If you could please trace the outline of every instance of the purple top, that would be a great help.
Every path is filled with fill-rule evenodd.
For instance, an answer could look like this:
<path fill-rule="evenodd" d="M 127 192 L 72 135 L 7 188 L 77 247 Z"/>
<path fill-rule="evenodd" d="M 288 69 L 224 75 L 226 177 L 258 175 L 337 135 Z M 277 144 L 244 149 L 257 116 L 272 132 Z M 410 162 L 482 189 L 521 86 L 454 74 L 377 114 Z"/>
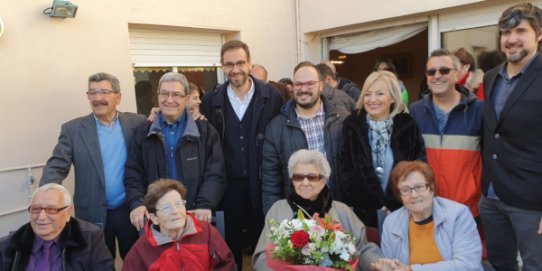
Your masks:
<path fill-rule="evenodd" d="M 58 271 L 62 270 L 61 259 L 61 249 L 57 242 L 58 237 L 50 241 L 46 241 L 42 239 L 37 236 L 35 236 L 33 244 L 32 251 L 26 271 L 38 271 L 45 270 Z"/>

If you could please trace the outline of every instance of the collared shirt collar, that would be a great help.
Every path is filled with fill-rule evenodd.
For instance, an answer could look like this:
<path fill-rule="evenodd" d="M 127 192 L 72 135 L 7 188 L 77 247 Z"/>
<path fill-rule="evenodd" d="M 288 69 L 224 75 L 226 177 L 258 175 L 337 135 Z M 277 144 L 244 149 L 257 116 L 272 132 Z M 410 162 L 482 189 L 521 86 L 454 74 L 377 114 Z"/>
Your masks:
<path fill-rule="evenodd" d="M 307 118 L 301 117 L 297 110 L 297 108 L 295 108 L 296 116 L 297 114 L 298 122 L 300 119 L 309 120 L 307 119 L 312 119 L 316 117 L 325 116 L 324 108 L 323 106 L 323 102 L 321 102 L 319 108 L 315 113 L 315 114 Z"/>
<path fill-rule="evenodd" d="M 186 110 L 171 124 L 168 123 L 165 118 L 161 112 L 158 113 L 159 120 L 161 125 L 171 126 L 178 125 L 180 124 L 184 117 L 186 113 Z"/>
<path fill-rule="evenodd" d="M 32 253 L 36 253 L 41 249 L 42 245 L 46 242 L 52 242 L 58 245 L 58 240 L 59 236 L 58 235 L 55 239 L 47 241 L 43 239 L 36 235 L 35 235 L 32 249 Z"/>
<path fill-rule="evenodd" d="M 227 87 L 227 94 L 230 100 L 230 101 L 234 100 L 238 102 L 243 104 L 247 104 L 250 103 L 255 91 L 255 84 L 252 79 L 251 77 L 248 77 L 249 82 L 250 80 L 251 86 L 248 92 L 243 101 L 236 95 L 231 86 L 231 82 Z"/>
<path fill-rule="evenodd" d="M 537 52 L 529 61 L 526 65 L 523 66 L 523 67 L 518 74 L 513 77 L 515 77 L 521 75 L 525 74 L 524 73 L 527 69 L 538 56 L 540 53 Z M 508 64 L 508 60 L 505 65 L 502 65 L 500 71 L 499 70 L 499 75 L 508 80 L 512 79 L 510 78 L 509 78 L 507 73 L 506 70 Z"/>
<path fill-rule="evenodd" d="M 94 113 L 92 114 L 94 118 L 96 121 L 97 125 L 105 126 L 106 127 L 111 127 L 117 120 L 118 122 L 118 115 L 119 117 L 118 111 L 115 111 L 115 116 L 112 121 L 110 125 L 108 125 L 104 123 L 99 119 L 98 119 Z"/>

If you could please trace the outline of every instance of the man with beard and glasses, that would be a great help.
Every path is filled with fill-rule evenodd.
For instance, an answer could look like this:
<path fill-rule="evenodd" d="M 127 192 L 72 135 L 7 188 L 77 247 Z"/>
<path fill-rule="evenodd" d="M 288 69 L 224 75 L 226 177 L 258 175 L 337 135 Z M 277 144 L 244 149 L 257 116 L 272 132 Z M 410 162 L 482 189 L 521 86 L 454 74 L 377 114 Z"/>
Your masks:
<path fill-rule="evenodd" d="M 224 209 L 226 241 L 233 253 L 238 267 L 242 268 L 242 255 L 241 250 L 244 244 L 243 229 L 247 230 L 248 243 L 254 246 L 258 239 L 262 229 L 264 219 L 261 207 L 261 164 L 264 133 L 268 122 L 279 113 L 282 101 L 279 91 L 269 84 L 253 79 L 249 74 L 252 67 L 249 48 L 244 42 L 237 40 L 231 40 L 222 45 L 221 52 L 221 59 L 222 67 L 228 81 L 205 95 L 202 100 L 201 111 L 218 131 L 222 142 L 227 178 L 227 186 L 220 206 Z"/>
<path fill-rule="evenodd" d="M 323 95 L 324 81 L 316 66 L 309 62 L 301 62 L 294 68 L 293 85 L 293 98 L 283 106 L 281 113 L 270 122 L 266 131 L 263 147 L 265 155 L 262 162 L 262 171 L 263 177 L 262 186 L 264 213 L 268 211 L 275 202 L 286 197 L 291 189 L 291 182 L 288 174 L 287 165 L 291 154 L 301 149 L 310 149 L 320 151 L 330 163 L 332 170 L 332 174 L 327 183 L 335 200 L 343 200 L 339 190 L 334 182 L 337 175 L 336 159 L 340 141 L 343 120 L 349 115 L 350 111 L 337 106 Z"/>
<path fill-rule="evenodd" d="M 121 100 L 121 96 L 119 80 L 115 76 L 105 73 L 97 73 L 89 77 L 87 96 L 92 111 L 89 115 L 77 118 L 62 125 L 58 142 L 45 166 L 39 186 L 49 183 L 61 183 L 67 176 L 73 164 L 75 172 L 74 203 L 76 217 L 93 223 L 104 229 L 106 243 L 114 258 L 116 254 L 116 247 L 115 240 L 118 241 L 120 255 L 122 259 L 138 238 L 138 232 L 131 226 L 129 218 L 129 209 L 125 201 L 126 193 L 123 185 L 125 164 L 127 157 L 127 149 L 133 144 L 135 129 L 147 120 L 144 116 L 132 113 L 119 112 L 115 109 Z"/>
<path fill-rule="evenodd" d="M 484 78 L 485 94 L 486 99 L 483 110 L 484 121 L 482 154 L 483 164 L 482 187 L 483 196 L 480 201 L 479 208 L 485 233 L 488 257 L 490 262 L 496 270 L 518 270 L 517 254 L 519 253 L 523 263 L 521 270 L 542 270 L 542 204 L 542 117 L 542 56 L 539 51 L 542 24 L 541 20 L 542 10 L 528 2 L 510 7 L 505 10 L 499 19 L 500 39 L 501 51 L 506 55 L 506 62 L 487 72 Z"/>

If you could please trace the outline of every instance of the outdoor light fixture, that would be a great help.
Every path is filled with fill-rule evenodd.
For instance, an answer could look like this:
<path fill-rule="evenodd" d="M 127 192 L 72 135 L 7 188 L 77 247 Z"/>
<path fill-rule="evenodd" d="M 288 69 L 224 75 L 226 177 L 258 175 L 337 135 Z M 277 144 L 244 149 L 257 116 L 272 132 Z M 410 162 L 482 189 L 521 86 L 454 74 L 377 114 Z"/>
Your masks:
<path fill-rule="evenodd" d="M 53 0 L 53 2 L 52 7 L 50 7 L 44 10 L 43 13 L 49 15 L 50 17 L 69 18 L 75 18 L 77 11 L 78 7 L 69 1 L 59 0 Z"/>

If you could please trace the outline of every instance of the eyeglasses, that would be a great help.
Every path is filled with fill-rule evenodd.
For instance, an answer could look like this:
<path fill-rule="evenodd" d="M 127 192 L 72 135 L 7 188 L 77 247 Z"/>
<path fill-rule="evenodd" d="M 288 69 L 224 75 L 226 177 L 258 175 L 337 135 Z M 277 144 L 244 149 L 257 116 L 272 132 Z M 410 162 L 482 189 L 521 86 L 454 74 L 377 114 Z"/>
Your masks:
<path fill-rule="evenodd" d="M 305 180 L 305 178 L 310 182 L 315 182 L 320 181 L 323 176 L 324 175 L 313 173 L 311 173 L 306 175 L 304 174 L 293 174 L 292 179 L 295 182 L 301 182 Z"/>
<path fill-rule="evenodd" d="M 28 211 L 32 214 L 40 214 L 44 209 L 47 214 L 56 214 L 65 209 L 69 207 L 69 205 L 60 208 L 50 207 L 32 206 L 32 205 L 28 207 Z"/>
<path fill-rule="evenodd" d="M 450 68 L 444 67 L 446 68 L 432 69 L 426 70 L 425 73 L 428 76 L 433 76 L 435 75 L 437 71 L 442 75 L 446 75 L 450 73 L 450 71 L 455 70 L 457 69 Z"/>
<path fill-rule="evenodd" d="M 187 96 L 189 95 L 186 95 L 182 94 L 179 92 L 174 92 L 162 91 L 158 91 L 157 93 L 159 98 L 162 100 L 166 100 L 171 96 L 172 96 L 174 100 L 178 101 L 181 100 Z"/>
<path fill-rule="evenodd" d="M 307 86 L 307 88 L 311 88 L 315 86 L 319 81 L 316 81 L 312 80 L 314 81 L 300 82 L 299 81 L 293 82 L 294 89 L 301 89 L 305 86 Z"/>
<path fill-rule="evenodd" d="M 104 89 L 100 89 L 102 90 L 88 90 L 86 93 L 88 96 L 93 97 L 99 94 L 106 96 L 108 96 L 114 93 L 119 93 L 119 91 L 115 91 Z"/>
<path fill-rule="evenodd" d="M 156 209 L 158 211 L 166 213 L 170 213 L 171 212 L 173 207 L 176 207 L 177 209 L 184 208 L 186 205 L 186 200 L 179 200 L 181 201 L 176 201 L 164 204 Z"/>
<path fill-rule="evenodd" d="M 428 184 L 423 184 L 425 185 L 417 185 L 411 188 L 412 187 L 405 187 L 399 188 L 400 194 L 403 196 L 407 196 L 411 195 L 412 191 L 416 191 L 418 194 L 422 193 L 426 191 L 428 187 Z"/>
<path fill-rule="evenodd" d="M 244 68 L 247 63 L 247 61 L 239 61 L 235 63 L 229 62 L 223 64 L 223 68 L 226 69 L 231 70 L 235 68 L 233 67 L 237 67 L 239 69 Z"/>

